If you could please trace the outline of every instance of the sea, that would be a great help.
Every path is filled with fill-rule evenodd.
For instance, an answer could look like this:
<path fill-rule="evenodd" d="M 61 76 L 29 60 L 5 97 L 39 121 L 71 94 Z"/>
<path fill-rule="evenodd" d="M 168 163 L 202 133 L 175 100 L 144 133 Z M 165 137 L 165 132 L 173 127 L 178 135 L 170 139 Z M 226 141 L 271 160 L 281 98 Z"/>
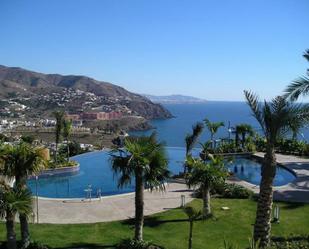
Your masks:
<path fill-rule="evenodd" d="M 253 116 L 249 107 L 246 102 L 215 101 L 208 101 L 204 103 L 184 104 L 163 104 L 163 106 L 171 112 L 174 118 L 163 120 L 152 120 L 150 122 L 154 129 L 146 131 L 131 132 L 130 135 L 148 135 L 155 131 L 160 141 L 164 141 L 168 147 L 185 147 L 185 135 L 192 132 L 192 126 L 197 122 L 202 122 L 206 118 L 213 122 L 223 121 L 226 125 L 220 128 L 215 136 L 216 139 L 234 137 L 235 135 L 229 133 L 229 127 L 234 127 L 238 124 L 245 123 L 249 124 L 253 127 L 255 131 L 261 134 L 261 128 Z M 309 142 L 309 128 L 301 130 L 298 139 Z M 206 128 L 200 138 L 200 142 L 206 142 L 210 137 L 210 135 Z"/>

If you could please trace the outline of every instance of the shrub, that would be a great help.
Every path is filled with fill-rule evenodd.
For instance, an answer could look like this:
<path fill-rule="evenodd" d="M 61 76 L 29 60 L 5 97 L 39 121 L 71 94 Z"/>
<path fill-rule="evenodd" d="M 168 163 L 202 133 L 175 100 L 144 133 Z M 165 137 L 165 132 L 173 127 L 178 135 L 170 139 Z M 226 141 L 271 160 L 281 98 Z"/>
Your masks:
<path fill-rule="evenodd" d="M 218 197 L 232 199 L 246 199 L 251 198 L 254 196 L 254 192 L 242 186 L 235 184 L 224 183 L 220 183 L 212 187 L 211 192 L 212 195 L 217 195 Z M 194 196 L 194 197 L 199 198 L 203 197 L 200 189 L 199 189 L 195 191 Z"/>
<path fill-rule="evenodd" d="M 271 244 L 269 249 L 309 249 L 309 235 L 301 236 L 297 235 L 299 236 L 292 236 L 287 238 L 279 237 L 273 237 L 271 241 Z"/>
<path fill-rule="evenodd" d="M 36 241 L 32 241 L 27 248 L 28 249 L 50 249 L 50 247 L 41 243 Z"/>
<path fill-rule="evenodd" d="M 118 246 L 115 248 L 120 249 L 165 249 L 162 247 L 160 247 L 151 243 L 151 242 L 144 241 L 140 241 L 133 239 L 124 239 L 126 240 L 122 240 Z"/>
<path fill-rule="evenodd" d="M 253 196 L 253 191 L 250 190 L 242 186 L 236 184 L 222 183 L 221 184 L 217 184 L 213 189 L 213 193 L 219 195 L 224 198 L 239 199 L 245 199 L 249 198 Z"/>

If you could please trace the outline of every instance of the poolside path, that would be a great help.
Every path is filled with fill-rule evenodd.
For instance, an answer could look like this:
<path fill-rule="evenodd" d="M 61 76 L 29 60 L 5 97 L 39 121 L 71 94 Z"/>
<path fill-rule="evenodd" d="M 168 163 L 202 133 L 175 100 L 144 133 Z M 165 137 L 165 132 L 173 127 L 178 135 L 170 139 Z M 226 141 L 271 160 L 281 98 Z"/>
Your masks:
<path fill-rule="evenodd" d="M 303 158 L 291 155 L 276 154 L 277 162 L 284 167 L 289 168 L 287 169 L 292 170 L 297 177 L 294 181 L 286 185 L 279 187 L 274 187 L 274 199 L 281 201 L 302 202 L 309 203 L 309 158 Z M 259 186 L 235 179 L 231 181 L 252 189 L 255 193 L 259 193 Z M 264 153 L 254 153 L 255 156 L 262 158 L 264 157 Z"/>
<path fill-rule="evenodd" d="M 104 197 L 100 200 L 84 201 L 80 199 L 75 199 L 68 200 L 40 198 L 39 201 L 39 223 L 46 223 L 69 224 L 103 222 L 107 221 L 122 220 L 134 217 L 134 193 Z M 188 190 L 185 184 L 177 183 L 169 183 L 166 187 L 166 192 L 152 191 L 154 192 L 145 191 L 145 215 L 148 215 L 168 210 L 174 208 L 179 207 L 181 203 L 181 195 L 185 195 L 186 202 L 193 200 L 190 195 L 192 192 Z"/>

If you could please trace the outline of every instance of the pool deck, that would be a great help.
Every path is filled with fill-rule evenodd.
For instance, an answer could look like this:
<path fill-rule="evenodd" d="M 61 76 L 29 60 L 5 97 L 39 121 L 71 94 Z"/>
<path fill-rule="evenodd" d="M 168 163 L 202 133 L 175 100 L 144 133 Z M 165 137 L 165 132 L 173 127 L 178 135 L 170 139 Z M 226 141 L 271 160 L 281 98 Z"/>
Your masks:
<path fill-rule="evenodd" d="M 96 199 L 91 200 L 93 201 L 77 199 L 57 199 L 39 198 L 39 223 L 73 224 L 80 223 L 91 223 L 129 219 L 134 217 L 134 193 L 127 194 L 104 197 L 100 200 Z M 145 207 L 145 215 L 148 215 L 179 207 L 181 203 L 181 195 L 185 195 L 186 202 L 192 201 L 191 194 L 193 192 L 188 190 L 185 184 L 177 183 L 169 183 L 166 187 L 166 192 L 152 191 L 154 192 L 145 191 L 144 199 Z M 34 211 L 36 214 L 36 207 Z"/>
<path fill-rule="evenodd" d="M 296 176 L 295 180 L 290 183 L 286 185 L 274 188 L 274 200 L 309 203 L 309 158 L 303 158 L 291 155 L 276 154 L 277 163 L 284 167 L 293 172 Z M 235 178 L 230 181 L 244 186 L 251 189 L 256 193 L 260 192 L 259 191 L 259 185 L 254 185 L 249 183 Z M 256 157 L 263 158 L 264 154 L 259 152 L 254 154 Z"/>

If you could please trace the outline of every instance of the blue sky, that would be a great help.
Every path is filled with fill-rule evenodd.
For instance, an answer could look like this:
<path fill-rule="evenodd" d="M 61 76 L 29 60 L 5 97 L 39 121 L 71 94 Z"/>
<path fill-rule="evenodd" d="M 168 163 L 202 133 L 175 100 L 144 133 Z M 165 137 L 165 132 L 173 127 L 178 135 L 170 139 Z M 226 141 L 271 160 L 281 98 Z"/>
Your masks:
<path fill-rule="evenodd" d="M 309 0 L 215 0 L 211 1 L 187 0 L 126 0 L 54 0 L 50 1 L 34 0 L 23 1 L 15 0 L 0 0 L 0 65 L 17 66 L 32 70 L 48 73 L 75 74 L 86 75 L 97 79 L 114 83 L 134 92 L 161 95 L 176 93 L 190 95 L 212 100 L 243 100 L 243 89 L 252 89 L 266 99 L 280 94 L 287 84 L 297 77 L 304 74 L 308 65 L 302 57 L 304 50 L 309 48 Z"/>

